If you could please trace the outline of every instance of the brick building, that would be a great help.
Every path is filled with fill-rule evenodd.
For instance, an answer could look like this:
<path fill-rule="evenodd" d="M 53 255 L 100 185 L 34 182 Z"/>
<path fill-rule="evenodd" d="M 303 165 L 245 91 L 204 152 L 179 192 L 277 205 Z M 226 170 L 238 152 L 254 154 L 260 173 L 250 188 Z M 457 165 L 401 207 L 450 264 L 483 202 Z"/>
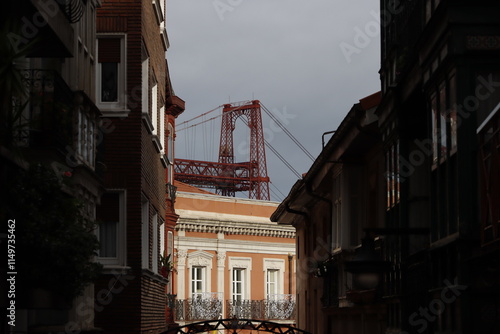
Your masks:
<path fill-rule="evenodd" d="M 385 1 L 381 3 L 381 90 L 379 102 L 368 124 L 361 110 L 357 119 L 351 110 L 304 178 L 299 180 L 271 219 L 298 227 L 298 267 L 312 257 L 317 265 L 304 267 L 315 274 L 305 277 L 304 289 L 298 289 L 299 327 L 320 333 L 498 333 L 499 300 L 499 266 L 500 148 L 499 144 L 500 74 L 500 26 L 498 2 L 461 0 Z M 323 257 L 315 255 L 319 249 L 327 252 Z M 317 236 L 326 236 L 326 245 Z M 371 140 L 362 139 L 370 134 Z"/>
<path fill-rule="evenodd" d="M 165 175 L 171 169 L 174 125 L 175 119 L 183 110 L 184 102 L 172 93 L 165 53 L 169 45 L 165 27 L 165 1 L 150 0 L 120 1 L 103 1 L 97 12 L 97 53 L 95 58 L 97 89 L 96 100 L 109 130 L 99 148 L 104 170 L 103 179 L 106 190 L 97 211 L 97 217 L 101 222 L 99 229 L 101 248 L 98 259 L 104 266 L 104 274 L 96 283 L 96 305 L 100 307 L 95 314 L 96 325 L 109 333 L 127 333 L 158 332 L 166 328 L 165 311 L 165 293 L 167 279 L 159 274 L 160 255 L 165 249 L 167 231 L 172 230 L 176 219 L 172 204 L 174 190 Z"/>

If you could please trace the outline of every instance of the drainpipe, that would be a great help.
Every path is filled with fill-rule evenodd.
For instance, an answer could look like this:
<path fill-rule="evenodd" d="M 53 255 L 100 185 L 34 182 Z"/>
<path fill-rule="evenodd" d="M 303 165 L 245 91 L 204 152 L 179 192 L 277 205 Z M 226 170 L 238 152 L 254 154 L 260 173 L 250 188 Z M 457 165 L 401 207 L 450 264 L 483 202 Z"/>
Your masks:
<path fill-rule="evenodd" d="M 333 201 L 314 192 L 312 188 L 312 183 L 311 185 L 312 180 L 307 180 L 309 181 L 305 181 L 306 188 L 306 192 L 311 196 L 316 198 L 327 203 L 329 208 L 329 221 L 330 225 L 332 223 L 333 215 L 332 210 L 333 212 Z"/>
<path fill-rule="evenodd" d="M 288 259 L 289 275 L 289 293 L 291 296 L 292 292 L 293 285 L 292 283 L 293 273 L 292 275 L 293 265 L 292 259 L 293 261 L 293 255 L 289 253 L 288 255 Z"/>

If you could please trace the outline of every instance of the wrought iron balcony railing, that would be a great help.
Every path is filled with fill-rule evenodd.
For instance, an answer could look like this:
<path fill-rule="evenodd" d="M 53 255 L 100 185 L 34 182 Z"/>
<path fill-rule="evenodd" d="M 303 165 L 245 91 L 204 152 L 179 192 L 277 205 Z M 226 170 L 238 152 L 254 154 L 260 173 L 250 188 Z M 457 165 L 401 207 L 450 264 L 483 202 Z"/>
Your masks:
<path fill-rule="evenodd" d="M 195 320 L 218 319 L 222 316 L 222 293 L 201 293 L 196 297 L 183 300 L 175 300 L 175 321 L 191 321 Z"/>
<path fill-rule="evenodd" d="M 18 119 L 15 129 L 15 141 L 18 146 L 33 147 L 55 147 L 62 150 L 68 145 L 72 146 L 73 130 L 73 102 L 74 94 L 66 83 L 57 72 L 48 70 L 29 69 L 21 71 L 22 82 L 27 93 L 25 97 L 14 97 L 13 111 Z"/>
<path fill-rule="evenodd" d="M 222 313 L 222 303 L 221 294 L 216 293 L 215 295 L 208 295 L 190 299 L 182 300 L 177 300 L 175 304 L 175 321 L 194 321 L 209 320 L 223 318 L 253 319 L 270 320 L 295 320 L 295 296 L 286 294 L 274 295 L 264 300 L 226 300 L 226 311 L 225 317 Z"/>

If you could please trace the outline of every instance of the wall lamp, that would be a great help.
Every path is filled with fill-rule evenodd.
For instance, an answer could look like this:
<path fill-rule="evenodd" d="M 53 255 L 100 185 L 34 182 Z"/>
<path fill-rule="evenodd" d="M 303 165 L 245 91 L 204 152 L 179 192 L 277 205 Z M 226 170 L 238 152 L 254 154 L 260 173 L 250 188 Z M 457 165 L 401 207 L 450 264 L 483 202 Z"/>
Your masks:
<path fill-rule="evenodd" d="M 382 259 L 380 253 L 376 251 L 374 238 L 370 235 L 412 235 L 421 234 L 425 235 L 430 233 L 428 228 L 369 228 L 365 230 L 366 236 L 362 239 L 362 243 L 353 259 L 345 262 L 345 270 L 353 274 L 353 279 L 358 289 L 365 290 L 375 289 L 380 283 L 382 274 L 389 271 L 391 263 Z"/>

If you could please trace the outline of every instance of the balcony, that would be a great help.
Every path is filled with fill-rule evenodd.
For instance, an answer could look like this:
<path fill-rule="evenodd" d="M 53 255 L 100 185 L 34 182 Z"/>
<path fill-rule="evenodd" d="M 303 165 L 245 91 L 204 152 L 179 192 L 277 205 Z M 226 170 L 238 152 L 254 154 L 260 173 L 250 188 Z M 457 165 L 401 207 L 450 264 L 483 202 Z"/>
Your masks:
<path fill-rule="evenodd" d="M 22 82 L 27 95 L 25 98 L 20 98 L 15 100 L 14 113 L 20 113 L 18 123 L 15 129 L 14 139 L 18 146 L 34 148 L 45 148 L 52 147 L 62 151 L 68 146 L 73 146 L 73 136 L 72 132 L 73 124 L 73 104 L 74 94 L 57 72 L 46 70 L 29 69 L 21 71 Z"/>
<path fill-rule="evenodd" d="M 295 296 L 286 294 L 274 295 L 267 299 L 263 300 L 226 300 L 225 316 L 222 311 L 222 303 L 221 294 L 216 293 L 213 295 L 209 295 L 194 299 L 177 300 L 175 304 L 175 321 L 199 321 L 217 319 L 223 318 L 228 319 L 232 318 L 245 319 L 254 319 L 276 321 L 294 321 L 295 317 Z"/>
<path fill-rule="evenodd" d="M 219 319 L 222 315 L 222 293 L 202 293 L 195 298 L 191 298 L 183 300 L 176 300 L 174 308 L 174 317 L 176 321 L 199 321 L 209 319 Z"/>

